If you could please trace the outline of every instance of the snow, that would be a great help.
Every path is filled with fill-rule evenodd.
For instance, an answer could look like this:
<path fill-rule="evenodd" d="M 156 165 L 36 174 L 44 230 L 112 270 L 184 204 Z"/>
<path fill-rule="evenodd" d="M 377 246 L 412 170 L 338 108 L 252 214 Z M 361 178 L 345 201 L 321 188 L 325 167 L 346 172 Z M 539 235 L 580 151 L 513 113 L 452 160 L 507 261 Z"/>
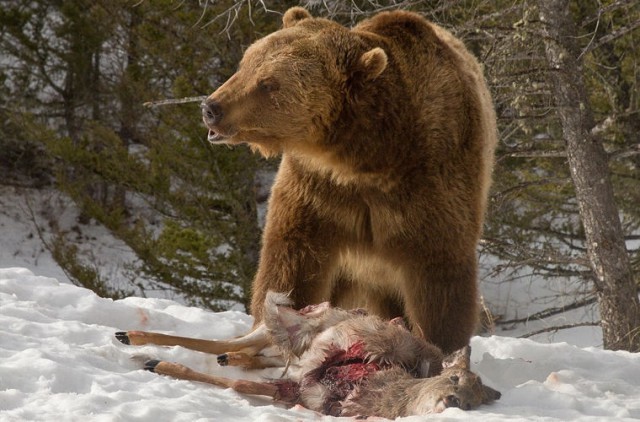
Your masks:
<path fill-rule="evenodd" d="M 76 247 L 78 261 L 96 271 L 102 280 L 107 280 L 109 288 L 130 292 L 138 296 L 172 299 L 184 302 L 184 296 L 174 290 L 162 288 L 158 283 L 144 279 L 132 269 L 140 264 L 135 253 L 121 240 L 112 235 L 108 229 L 93 219 L 85 224 L 79 223 L 80 210 L 69 196 L 53 188 L 32 189 L 0 186 L 0 268 L 17 266 L 36 270 L 38 274 L 53 277 L 62 282 L 72 282 L 54 259 L 47 245 L 52 245 L 57 236 L 62 236 L 67 244 Z M 158 229 L 160 219 L 149 208 L 141 197 L 127 198 L 133 205 L 135 218 L 146 221 L 148 230 Z"/>
<path fill-rule="evenodd" d="M 100 298 L 92 292 L 72 285 L 44 245 L 57 231 L 77 246 L 82 260 L 93 265 L 113 287 L 131 288 L 131 279 L 125 268 L 136 262 L 135 254 L 99 224 L 78 225 L 78 210 L 69 198 L 52 189 L 34 190 L 0 186 L 0 422 L 32 420 L 151 421 L 299 421 L 336 420 L 299 407 L 289 409 L 266 398 L 244 396 L 222 388 L 167 378 L 141 370 L 143 360 L 157 358 L 183 363 L 201 371 L 233 378 L 263 379 L 279 377 L 281 370 L 247 371 L 217 365 L 216 357 L 179 348 L 125 346 L 112 337 L 116 331 L 138 329 L 202 338 L 227 338 L 243 334 L 251 328 L 252 318 L 236 311 L 214 313 L 182 304 L 179 295 L 147 291 L 147 299 L 133 297 L 117 301 Z M 603 350 L 600 327 L 583 327 L 540 334 L 530 340 L 513 337 L 549 326 L 598 320 L 597 307 L 593 305 L 542 320 L 533 320 L 498 331 L 496 336 L 472 338 L 472 365 L 486 383 L 504 393 L 500 401 L 471 412 L 449 409 L 442 414 L 409 418 L 404 420 L 454 421 L 459 420 L 497 421 L 640 420 L 640 355 Z M 522 276 L 508 283 L 492 273 L 496 263 L 493 257 L 483 257 L 481 264 L 481 287 L 486 303 L 504 319 L 525 316 L 572 299 L 572 281 Z"/>
<path fill-rule="evenodd" d="M 178 347 L 127 346 L 115 341 L 113 333 L 120 330 L 141 329 L 181 335 L 211 338 L 226 338 L 245 333 L 251 326 L 251 316 L 235 311 L 214 313 L 158 298 L 131 298 L 115 301 L 98 297 L 93 292 L 47 277 L 36 275 L 29 268 L 0 268 L 0 421 L 40 420 L 143 421 L 304 421 L 333 419 L 299 407 L 288 409 L 265 398 L 244 396 L 227 389 L 164 377 L 140 369 L 143 360 L 150 357 L 181 362 L 198 370 L 234 378 L 242 377 L 256 379 L 278 377 L 279 370 L 248 371 L 216 365 L 216 357 Z M 438 415 L 405 418 L 409 421 L 428 420 L 441 421 L 472 420 L 481 421 L 526 420 L 545 421 L 578 420 L 591 421 L 640 419 L 640 354 L 606 351 L 593 347 L 580 347 L 566 343 L 545 344 L 526 339 L 492 336 L 472 338 L 472 365 L 487 384 L 501 391 L 503 395 L 498 402 L 471 412 L 449 409 Z"/>
<path fill-rule="evenodd" d="M 18 266 L 37 270 L 38 274 L 53 277 L 62 282 L 70 282 L 67 276 L 53 258 L 45 243 L 52 243 L 57 233 L 62 234 L 69 243 L 78 247 L 79 258 L 85 263 L 99 270 L 101 277 L 110 281 L 110 287 L 132 290 L 135 284 L 131 282 L 126 270 L 127 266 L 135 262 L 135 254 L 121 241 L 111 236 L 108 230 L 94 221 L 84 225 L 78 223 L 79 210 L 68 196 L 53 188 L 33 189 L 16 188 L 9 186 L 0 186 L 0 267 Z"/>

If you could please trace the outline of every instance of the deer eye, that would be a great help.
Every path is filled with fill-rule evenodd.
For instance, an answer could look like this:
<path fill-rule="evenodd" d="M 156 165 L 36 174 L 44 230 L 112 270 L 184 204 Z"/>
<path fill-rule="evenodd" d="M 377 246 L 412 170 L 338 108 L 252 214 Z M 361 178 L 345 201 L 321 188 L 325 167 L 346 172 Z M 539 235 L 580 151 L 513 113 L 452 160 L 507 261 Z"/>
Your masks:
<path fill-rule="evenodd" d="M 457 385 L 459 381 L 459 377 L 456 375 L 451 375 L 449 379 L 456 385 Z"/>

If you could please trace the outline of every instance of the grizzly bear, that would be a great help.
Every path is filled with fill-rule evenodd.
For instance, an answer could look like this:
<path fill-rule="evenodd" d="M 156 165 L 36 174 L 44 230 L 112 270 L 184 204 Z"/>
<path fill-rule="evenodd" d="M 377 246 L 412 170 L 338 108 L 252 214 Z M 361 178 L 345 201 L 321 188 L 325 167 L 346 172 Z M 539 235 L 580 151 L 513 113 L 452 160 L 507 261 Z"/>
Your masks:
<path fill-rule="evenodd" d="M 295 7 L 284 13 L 283 28 L 255 42 L 247 50 L 236 73 L 204 101 L 202 108 L 211 143 L 247 144 L 265 156 L 283 155 L 270 197 L 259 264 L 253 285 L 251 311 L 259 323 L 267 290 L 289 293 L 296 308 L 325 301 L 346 309 L 359 307 L 386 318 L 404 316 L 416 332 L 448 353 L 467 345 L 476 325 L 478 314 L 477 263 L 476 249 L 482 227 L 490 181 L 496 137 L 495 114 L 481 68 L 461 42 L 445 30 L 414 13 L 398 11 L 380 13 L 350 29 L 330 20 L 313 18 L 304 8 Z"/>

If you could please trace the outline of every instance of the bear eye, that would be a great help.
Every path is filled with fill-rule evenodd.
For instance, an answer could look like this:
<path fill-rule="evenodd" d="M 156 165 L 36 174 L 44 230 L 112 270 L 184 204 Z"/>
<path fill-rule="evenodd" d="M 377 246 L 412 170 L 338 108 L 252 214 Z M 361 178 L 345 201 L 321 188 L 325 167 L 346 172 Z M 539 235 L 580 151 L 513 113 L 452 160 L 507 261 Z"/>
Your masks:
<path fill-rule="evenodd" d="M 268 93 L 273 92 L 278 90 L 280 86 L 278 81 L 274 78 L 269 77 L 271 78 L 267 78 L 259 80 L 258 85 L 259 89 Z"/>

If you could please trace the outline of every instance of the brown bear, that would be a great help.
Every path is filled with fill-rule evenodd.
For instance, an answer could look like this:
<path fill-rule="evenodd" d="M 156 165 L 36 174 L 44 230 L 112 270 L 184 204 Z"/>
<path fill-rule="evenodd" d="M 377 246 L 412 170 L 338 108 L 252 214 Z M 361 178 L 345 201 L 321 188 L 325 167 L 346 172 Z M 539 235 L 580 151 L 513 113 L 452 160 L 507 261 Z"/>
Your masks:
<path fill-rule="evenodd" d="M 442 28 L 413 13 L 398 11 L 380 13 L 350 29 L 326 19 L 313 18 L 306 10 L 298 7 L 288 10 L 283 17 L 283 28 L 255 42 L 247 50 L 236 73 L 203 102 L 203 116 L 212 143 L 247 144 L 266 156 L 283 155 L 271 193 L 259 265 L 253 286 L 251 312 L 259 323 L 267 290 L 289 292 L 296 308 L 326 301 L 345 309 L 361 307 L 385 318 L 405 316 L 416 332 L 449 353 L 467 344 L 474 331 L 478 315 L 477 264 L 476 249 L 481 232 L 491 175 L 496 137 L 495 114 L 480 66 L 459 40 Z"/>

